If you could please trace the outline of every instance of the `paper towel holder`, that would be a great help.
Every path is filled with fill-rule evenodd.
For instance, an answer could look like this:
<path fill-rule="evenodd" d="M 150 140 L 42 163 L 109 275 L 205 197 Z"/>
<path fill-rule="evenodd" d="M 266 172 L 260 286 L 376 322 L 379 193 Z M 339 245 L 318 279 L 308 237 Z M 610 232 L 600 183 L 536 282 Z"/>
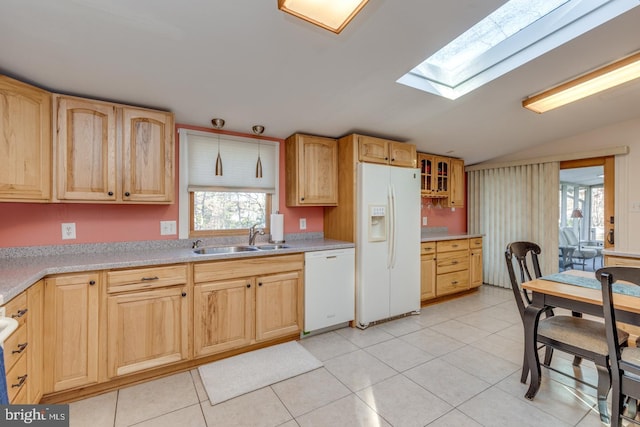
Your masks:
<path fill-rule="evenodd" d="M 285 240 L 273 240 L 273 220 L 270 228 L 272 232 L 270 233 L 269 238 L 269 243 L 274 244 L 281 244 L 285 243 Z M 280 214 L 279 211 L 276 211 L 275 214 Z M 284 233 L 283 236 L 284 238 Z M 273 217 L 273 214 L 272 215 Z"/>

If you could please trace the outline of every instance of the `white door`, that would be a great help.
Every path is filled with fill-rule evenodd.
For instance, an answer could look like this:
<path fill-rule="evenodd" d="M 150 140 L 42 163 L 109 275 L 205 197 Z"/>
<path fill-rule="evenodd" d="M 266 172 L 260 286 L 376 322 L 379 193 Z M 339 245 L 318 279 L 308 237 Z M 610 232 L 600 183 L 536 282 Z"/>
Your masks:
<path fill-rule="evenodd" d="M 389 318 L 389 275 L 388 262 L 389 226 L 388 222 L 389 214 L 389 184 L 391 167 L 382 165 L 359 163 L 357 169 L 357 209 L 356 264 L 356 319 L 360 326 L 365 326 L 374 321 Z M 387 235 L 385 240 L 370 241 L 369 232 L 369 217 L 370 207 L 384 207 Z"/>
<path fill-rule="evenodd" d="M 391 171 L 391 183 L 393 199 L 394 212 L 393 240 L 391 244 L 393 251 L 390 278 L 390 316 L 393 316 L 419 310 L 420 306 L 420 187 L 419 179 L 420 171 L 416 169 L 393 167 Z"/>

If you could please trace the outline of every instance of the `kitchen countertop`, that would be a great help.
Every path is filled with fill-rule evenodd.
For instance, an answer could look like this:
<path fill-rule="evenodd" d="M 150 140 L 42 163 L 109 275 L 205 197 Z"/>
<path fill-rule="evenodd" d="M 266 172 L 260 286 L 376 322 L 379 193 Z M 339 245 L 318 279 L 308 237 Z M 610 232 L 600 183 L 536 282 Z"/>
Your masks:
<path fill-rule="evenodd" d="M 286 243 L 288 248 L 276 250 L 253 251 L 219 254 L 196 254 L 193 249 L 172 247 L 124 251 L 111 251 L 84 253 L 73 253 L 31 256 L 23 256 L 0 258 L 0 305 L 9 301 L 30 286 L 47 275 L 124 268 L 207 261 L 261 257 L 324 250 L 350 248 L 356 246 L 352 243 L 327 239 L 314 239 L 312 240 L 296 240 Z"/>
<path fill-rule="evenodd" d="M 609 249 L 604 249 L 602 252 L 604 255 L 615 256 L 630 258 L 640 258 L 640 251 L 628 250 L 619 250 L 615 248 L 607 248 Z"/>
<path fill-rule="evenodd" d="M 484 234 L 456 234 L 445 232 L 441 233 L 422 233 L 421 238 L 421 242 L 428 242 L 448 240 L 461 239 L 482 237 Z"/>

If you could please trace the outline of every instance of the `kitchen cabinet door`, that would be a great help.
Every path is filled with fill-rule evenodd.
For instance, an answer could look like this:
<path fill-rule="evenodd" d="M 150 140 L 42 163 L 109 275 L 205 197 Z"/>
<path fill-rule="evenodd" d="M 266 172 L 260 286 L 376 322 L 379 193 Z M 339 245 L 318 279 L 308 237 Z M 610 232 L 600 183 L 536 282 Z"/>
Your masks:
<path fill-rule="evenodd" d="M 358 145 L 359 161 L 370 163 L 389 164 L 389 141 L 383 139 L 360 135 L 358 137 Z"/>
<path fill-rule="evenodd" d="M 116 105 L 86 99 L 61 96 L 56 96 L 57 109 L 56 138 L 57 148 L 57 198 L 63 200 L 88 201 L 114 201 L 120 197 L 116 179 Z"/>
<path fill-rule="evenodd" d="M 256 300 L 256 341 L 263 341 L 299 332 L 301 327 L 302 311 L 301 288 L 301 277 L 299 271 L 257 277 Z"/>
<path fill-rule="evenodd" d="M 436 264 L 435 253 L 421 255 L 421 301 L 432 299 L 436 297 Z"/>
<path fill-rule="evenodd" d="M 173 115 L 169 113 L 129 107 L 122 107 L 123 123 L 122 128 L 123 160 L 122 197 L 123 201 L 140 203 L 151 202 L 172 203 L 174 196 L 174 160 L 175 156 Z"/>
<path fill-rule="evenodd" d="M 189 301 L 185 286 L 175 286 L 173 287 L 119 294 L 113 294 L 108 297 L 108 339 L 107 372 L 109 377 L 119 376 L 188 359 L 188 323 Z"/>
<path fill-rule="evenodd" d="M 45 367 L 45 393 L 55 392 L 91 384 L 98 382 L 98 374 L 99 356 L 98 352 L 99 334 L 99 275 L 94 273 L 54 276 L 45 280 L 44 343 L 47 353 L 47 363 Z"/>
<path fill-rule="evenodd" d="M 245 346 L 251 343 L 254 319 L 252 306 L 254 278 L 248 278 L 208 283 L 197 284 L 194 289 L 194 357 L 200 357 Z"/>
<path fill-rule="evenodd" d="M 29 380 L 27 385 L 28 401 L 33 404 L 37 404 L 41 399 L 43 392 L 43 358 L 44 354 L 43 343 L 43 337 L 44 281 L 41 280 L 27 289 L 27 299 L 28 313 L 27 327 L 29 343 L 27 364 L 28 368 Z"/>
<path fill-rule="evenodd" d="M 336 139 L 298 134 L 294 134 L 285 141 L 286 195 L 287 206 L 335 206 L 338 202 L 338 147 Z"/>
<path fill-rule="evenodd" d="M 449 178 L 449 158 L 439 157 L 435 157 L 434 159 L 436 170 L 435 168 L 436 177 L 435 175 L 436 184 L 433 191 L 434 191 L 433 195 L 447 197 L 450 195 Z"/>
<path fill-rule="evenodd" d="M 39 202 L 49 201 L 51 197 L 51 98 L 50 93 L 10 78 L 0 75 L 0 201 Z"/>
<path fill-rule="evenodd" d="M 393 166 L 397 166 L 415 168 L 416 166 L 416 146 L 412 144 L 403 143 L 391 141 L 389 143 L 389 164 Z"/>
<path fill-rule="evenodd" d="M 469 275 L 470 274 L 469 286 L 473 288 L 483 285 L 483 258 L 482 249 L 472 249 L 470 252 Z"/>
<path fill-rule="evenodd" d="M 451 158 L 450 160 L 449 193 L 449 207 L 464 207 L 465 201 L 465 181 L 464 160 Z"/>

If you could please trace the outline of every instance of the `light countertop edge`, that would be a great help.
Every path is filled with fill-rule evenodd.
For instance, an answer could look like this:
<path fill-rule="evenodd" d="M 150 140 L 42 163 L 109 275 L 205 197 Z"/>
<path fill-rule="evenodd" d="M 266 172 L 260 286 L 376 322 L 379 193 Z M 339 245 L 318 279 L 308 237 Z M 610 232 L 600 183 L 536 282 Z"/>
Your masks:
<path fill-rule="evenodd" d="M 271 256 L 325 250 L 350 248 L 355 247 L 354 243 L 325 239 L 302 240 L 287 242 L 288 248 L 284 249 L 263 251 L 252 251 L 223 254 L 196 254 L 191 248 L 176 248 L 114 252 L 17 257 L 0 259 L 0 305 L 6 303 L 45 276 L 56 274 L 93 271 L 124 268 L 152 266 L 172 264 Z"/>
<path fill-rule="evenodd" d="M 613 248 L 603 249 L 602 253 L 605 255 L 613 256 L 617 256 L 629 258 L 640 258 L 640 251 L 626 250 L 621 250 Z"/>
<path fill-rule="evenodd" d="M 428 234 L 422 234 L 421 238 L 421 242 L 428 242 L 439 241 L 460 239 L 471 238 L 483 237 L 483 234 L 466 234 L 468 233 L 460 234 L 438 233 Z"/>

